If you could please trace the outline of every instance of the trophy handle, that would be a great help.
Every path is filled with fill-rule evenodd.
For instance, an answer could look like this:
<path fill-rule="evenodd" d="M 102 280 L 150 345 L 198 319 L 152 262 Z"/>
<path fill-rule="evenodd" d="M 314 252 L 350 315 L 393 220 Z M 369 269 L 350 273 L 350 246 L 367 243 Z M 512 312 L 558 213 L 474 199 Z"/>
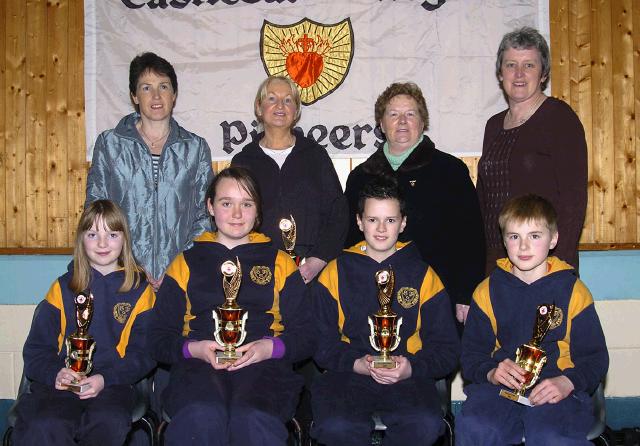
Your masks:
<path fill-rule="evenodd" d="M 391 347 L 390 346 L 390 351 L 391 351 L 395 350 L 398 346 L 401 340 L 401 338 L 399 334 L 401 325 L 403 321 L 402 317 L 399 317 L 396 324 L 395 337 L 395 341 Z"/>
<path fill-rule="evenodd" d="M 214 309 L 212 312 L 213 317 L 214 321 L 214 338 L 217 343 L 222 346 L 224 345 L 224 344 L 220 336 L 221 327 L 219 318 L 216 310 Z"/>
<path fill-rule="evenodd" d="M 245 325 L 248 318 L 248 313 L 249 312 L 245 311 L 242 317 L 240 330 L 241 332 L 241 336 L 239 340 L 233 347 L 237 347 L 241 345 L 244 341 L 248 332 L 245 329 Z"/>
<path fill-rule="evenodd" d="M 368 323 L 370 327 L 370 334 L 369 338 L 371 346 L 373 347 L 375 351 L 380 352 L 380 348 L 377 344 L 375 340 L 376 339 L 375 334 L 375 330 L 373 321 L 371 317 L 372 316 L 368 316 Z"/>
<path fill-rule="evenodd" d="M 93 367 L 93 356 L 96 345 L 96 344 L 95 340 L 91 345 L 91 346 L 88 353 L 87 365 L 87 369 L 85 373 L 87 375 L 90 373 Z"/>

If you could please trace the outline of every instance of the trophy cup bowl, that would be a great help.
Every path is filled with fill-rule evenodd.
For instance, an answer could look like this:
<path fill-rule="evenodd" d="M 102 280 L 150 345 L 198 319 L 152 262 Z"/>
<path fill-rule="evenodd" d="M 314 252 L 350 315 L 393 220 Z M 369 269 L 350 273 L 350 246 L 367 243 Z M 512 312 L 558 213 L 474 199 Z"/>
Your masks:
<path fill-rule="evenodd" d="M 236 347 L 238 347 L 244 342 L 247 333 L 245 327 L 248 316 L 248 312 L 242 309 L 237 303 L 237 297 L 241 283 L 242 273 L 241 266 L 237 256 L 235 262 L 229 260 L 224 262 L 221 266 L 221 270 L 223 277 L 223 290 L 225 298 L 224 304 L 213 310 L 214 328 L 214 338 L 218 344 L 224 347 L 224 351 L 216 351 L 216 363 L 232 363 L 242 356 L 241 352 L 236 351 Z"/>
<path fill-rule="evenodd" d="M 370 335 L 369 339 L 372 346 L 380 355 L 374 356 L 372 363 L 374 368 L 395 368 L 397 364 L 390 357 L 390 353 L 397 348 L 401 339 L 399 335 L 399 330 L 402 323 L 402 317 L 398 317 L 397 314 L 391 314 L 385 315 L 377 313 L 368 317 L 370 328 Z"/>
<path fill-rule="evenodd" d="M 501 396 L 524 405 L 533 406 L 528 398 L 524 397 L 525 392 L 536 384 L 539 378 L 542 369 L 547 359 L 545 351 L 533 345 L 525 344 L 518 347 L 516 354 L 516 364 L 525 370 L 524 378 L 525 380 L 518 390 L 514 392 L 503 389 L 499 392 Z"/>
<path fill-rule="evenodd" d="M 241 352 L 236 351 L 236 347 L 240 346 L 244 341 L 247 333 L 245 329 L 246 321 L 248 317 L 248 313 L 240 308 L 227 308 L 221 306 L 212 312 L 215 326 L 214 337 L 217 343 L 224 346 L 225 350 L 216 352 L 216 363 L 230 363 L 234 362 L 242 356 Z"/>
<path fill-rule="evenodd" d="M 91 372 L 93 365 L 93 355 L 95 348 L 95 342 L 92 336 L 88 335 L 84 336 L 75 334 L 72 334 L 64 341 L 68 352 L 64 362 L 66 367 L 76 372 L 82 377 L 86 376 Z M 67 390 L 78 393 L 82 393 L 90 385 L 78 385 L 79 380 L 75 380 L 67 386 Z"/>
<path fill-rule="evenodd" d="M 295 248 L 297 236 L 296 224 L 293 215 L 290 215 L 289 218 L 281 218 L 279 222 L 279 228 L 281 232 L 283 243 L 285 250 L 294 261 L 297 267 L 303 264 L 305 259 L 298 256 L 295 252 Z"/>
<path fill-rule="evenodd" d="M 74 371 L 80 375 L 81 379 L 86 376 L 91 372 L 93 365 L 93 356 L 96 344 L 92 336 L 87 332 L 93 316 L 93 296 L 89 289 L 81 292 L 75 297 L 74 301 L 76 313 L 76 331 L 66 338 L 65 343 L 67 354 L 65 361 L 65 367 Z M 78 384 L 80 380 L 75 379 L 67 386 L 67 390 L 78 393 L 84 392 L 91 384 L 86 384 L 82 385 Z"/>

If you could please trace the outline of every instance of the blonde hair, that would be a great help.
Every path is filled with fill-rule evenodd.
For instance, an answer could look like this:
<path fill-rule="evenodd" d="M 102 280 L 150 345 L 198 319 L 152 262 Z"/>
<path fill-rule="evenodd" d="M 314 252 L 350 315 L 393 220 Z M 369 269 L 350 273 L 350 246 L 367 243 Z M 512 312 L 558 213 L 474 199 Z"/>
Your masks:
<path fill-rule="evenodd" d="M 557 218 L 557 214 L 554 208 L 549 201 L 542 197 L 534 194 L 527 194 L 520 196 L 511 198 L 504 205 L 499 215 L 499 226 L 503 235 L 507 224 L 512 223 L 537 222 L 546 225 L 552 234 L 558 233 Z"/>
<path fill-rule="evenodd" d="M 258 113 L 258 109 L 267 95 L 269 85 L 275 81 L 280 81 L 285 83 L 289 86 L 292 93 L 292 97 L 296 106 L 296 113 L 292 124 L 292 128 L 298 122 L 301 116 L 301 100 L 300 93 L 295 83 L 289 78 L 282 75 L 278 75 L 274 76 L 270 76 L 263 81 L 258 88 L 254 103 L 254 113 L 258 123 L 263 124 L 263 117 Z"/>
<path fill-rule="evenodd" d="M 101 220 L 105 227 L 112 231 L 122 231 L 123 241 L 122 250 L 118 258 L 118 265 L 124 269 L 125 278 L 118 292 L 126 292 L 140 285 L 140 268 L 136 262 L 131 249 L 131 240 L 126 217 L 118 206 L 110 200 L 96 200 L 88 205 L 82 213 L 76 231 L 76 237 L 74 246 L 73 271 L 70 287 L 73 292 L 79 293 L 89 288 L 91 276 L 91 265 L 85 250 L 83 240 L 85 233 L 92 228 L 94 224 Z"/>

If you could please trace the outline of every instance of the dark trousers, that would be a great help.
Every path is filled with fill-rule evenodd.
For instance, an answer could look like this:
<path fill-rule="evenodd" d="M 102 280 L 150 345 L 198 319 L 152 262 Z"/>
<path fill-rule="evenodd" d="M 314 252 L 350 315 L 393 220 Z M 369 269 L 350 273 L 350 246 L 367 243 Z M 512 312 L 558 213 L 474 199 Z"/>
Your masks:
<path fill-rule="evenodd" d="M 312 388 L 312 404 L 314 416 L 314 426 L 311 435 L 321 443 L 328 446 L 349 445 L 369 445 L 371 432 L 374 427 L 371 418 L 372 412 L 378 412 L 387 427 L 384 442 L 385 446 L 404 445 L 431 445 L 444 433 L 444 426 L 439 399 L 433 380 L 411 378 L 392 385 L 377 384 L 370 376 L 365 376 L 350 372 L 327 372 L 316 380 Z"/>
<path fill-rule="evenodd" d="M 286 445 L 288 434 L 285 423 L 293 416 L 302 385 L 302 378 L 293 372 L 290 364 L 276 360 L 269 360 L 232 372 L 215 370 L 208 364 L 196 359 L 188 359 L 172 366 L 169 384 L 163 396 L 164 407 L 171 419 L 166 431 L 165 445 L 236 445 L 240 446 L 263 445 Z"/>
<path fill-rule="evenodd" d="M 456 427 L 455 432 L 456 444 L 462 446 L 496 446 L 520 444 L 524 435 L 527 444 L 543 446 L 561 445 L 566 446 L 591 445 L 585 438 L 594 420 L 591 397 L 585 392 L 575 392 L 557 404 L 546 404 L 535 407 L 528 407 L 499 396 L 500 387 L 488 383 L 486 384 L 471 384 L 464 389 L 468 399 L 463 403 L 460 414 L 456 418 Z"/>
<path fill-rule="evenodd" d="M 131 386 L 112 386 L 104 388 L 97 397 L 81 401 L 75 393 L 62 391 L 35 382 L 31 386 L 31 393 L 21 396 L 17 408 L 17 419 L 12 438 L 14 445 L 61 445 L 122 446 L 130 429 L 134 397 L 134 392 Z"/>

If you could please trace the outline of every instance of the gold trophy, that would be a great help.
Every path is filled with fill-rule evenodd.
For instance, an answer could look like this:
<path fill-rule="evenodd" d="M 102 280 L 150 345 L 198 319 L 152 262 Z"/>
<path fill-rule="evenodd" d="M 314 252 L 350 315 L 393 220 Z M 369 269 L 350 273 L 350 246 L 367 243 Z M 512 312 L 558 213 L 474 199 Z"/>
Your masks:
<path fill-rule="evenodd" d="M 234 362 L 243 355 L 235 349 L 241 345 L 245 339 L 247 333 L 245 329 L 246 321 L 249 313 L 237 305 L 237 297 L 241 283 L 242 275 L 241 265 L 237 256 L 235 262 L 227 260 L 221 266 L 223 291 L 225 298 L 225 302 L 213 311 L 214 327 L 215 325 L 214 336 L 216 342 L 225 348 L 225 351 L 216 351 L 216 363 L 225 363 Z"/>
<path fill-rule="evenodd" d="M 500 390 L 500 396 L 501 396 L 524 405 L 533 406 L 528 398 L 524 397 L 525 391 L 533 386 L 537 381 L 543 366 L 547 359 L 545 351 L 540 348 L 541 343 L 556 318 L 556 308 L 554 304 L 544 304 L 538 306 L 532 339 L 526 344 L 522 345 L 516 349 L 516 364 L 525 370 L 525 381 L 517 391 Z"/>
<path fill-rule="evenodd" d="M 302 258 L 295 253 L 296 237 L 296 225 L 294 217 L 290 214 L 289 218 L 282 218 L 279 223 L 279 229 L 281 230 L 282 238 L 285 249 L 288 255 L 289 254 L 298 267 L 299 266 L 304 263 L 304 258 Z"/>
<path fill-rule="evenodd" d="M 76 320 L 77 328 L 75 332 L 67 337 L 65 342 L 67 353 L 65 360 L 65 367 L 70 369 L 76 372 L 83 377 L 89 374 L 93 366 L 93 361 L 92 359 L 95 348 L 95 342 L 92 336 L 87 332 L 92 319 L 94 309 L 93 302 L 93 296 L 89 290 L 86 290 L 77 295 L 74 300 L 76 312 Z M 84 392 L 91 384 L 78 385 L 79 380 L 75 380 L 67 386 L 67 390 L 78 393 Z"/>
<path fill-rule="evenodd" d="M 374 356 L 372 363 L 374 368 L 394 368 L 398 365 L 390 357 L 390 353 L 397 348 L 401 339 L 399 335 L 400 327 L 402 323 L 402 317 L 398 317 L 396 313 L 391 309 L 392 296 L 394 291 L 395 277 L 393 269 L 376 271 L 375 277 L 378 288 L 378 299 L 380 307 L 379 311 L 373 315 L 368 317 L 368 321 L 370 328 L 370 334 L 369 338 L 371 346 L 378 352 L 380 352 L 380 356 Z"/>

